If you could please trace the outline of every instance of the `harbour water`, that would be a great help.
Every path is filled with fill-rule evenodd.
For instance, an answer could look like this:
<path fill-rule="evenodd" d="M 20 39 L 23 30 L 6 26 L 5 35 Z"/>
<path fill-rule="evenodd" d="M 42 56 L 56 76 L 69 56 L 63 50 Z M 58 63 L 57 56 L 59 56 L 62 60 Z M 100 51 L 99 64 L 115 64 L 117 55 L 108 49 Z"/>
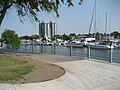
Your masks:
<path fill-rule="evenodd" d="M 58 45 L 54 46 L 55 45 L 51 46 L 46 46 L 34 44 L 35 45 L 29 44 L 25 45 L 21 45 L 19 51 L 21 52 L 25 52 L 40 53 L 44 53 L 53 54 L 66 55 L 77 56 L 75 57 L 86 58 L 87 56 L 87 48 L 83 47 L 85 48 L 74 48 L 70 49 L 70 47 L 64 46 L 56 46 Z M 106 50 L 90 49 L 90 56 L 91 58 L 101 60 L 108 61 L 110 56 L 110 50 Z M 120 63 L 120 49 L 115 49 L 114 51 L 113 49 L 112 56 L 113 62 L 115 62 Z"/>

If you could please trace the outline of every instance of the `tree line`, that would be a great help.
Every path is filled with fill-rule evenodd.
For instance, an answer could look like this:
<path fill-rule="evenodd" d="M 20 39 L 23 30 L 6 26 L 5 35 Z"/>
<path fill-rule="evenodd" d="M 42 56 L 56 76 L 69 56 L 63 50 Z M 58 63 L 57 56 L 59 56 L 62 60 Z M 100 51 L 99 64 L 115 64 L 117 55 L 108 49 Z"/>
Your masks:
<path fill-rule="evenodd" d="M 29 40 L 33 41 L 37 39 L 38 39 L 42 38 L 40 36 L 36 34 L 29 36 L 28 35 L 22 36 L 18 36 L 18 34 L 13 30 L 5 29 L 1 36 L 0 42 L 2 42 L 6 44 L 11 44 L 13 48 L 14 47 L 19 47 L 19 46 L 21 42 L 21 40 Z M 70 40 L 74 37 L 87 38 L 90 36 L 93 37 L 95 36 L 96 40 L 99 40 L 100 38 L 101 37 L 110 36 L 115 38 L 113 39 L 120 39 L 120 32 L 116 31 L 113 32 L 109 34 L 103 34 L 98 32 L 96 33 L 90 34 L 92 35 L 86 34 L 78 34 L 72 33 L 68 35 L 64 33 L 63 35 L 56 35 L 50 38 L 53 42 L 55 40 L 58 39 L 66 40 Z"/>
<path fill-rule="evenodd" d="M 96 38 L 96 40 L 104 39 L 106 36 L 109 37 L 113 37 L 115 39 L 120 39 L 120 32 L 116 31 L 111 32 L 113 33 L 108 34 L 102 33 L 98 33 L 100 32 L 95 33 L 88 35 L 90 34 L 74 34 L 76 33 L 65 34 L 65 33 L 62 35 L 57 34 L 57 35 L 51 37 L 50 39 L 53 41 L 57 39 L 68 40 L 70 40 L 74 37 L 79 37 L 83 38 L 94 37 Z M 39 35 L 34 34 L 34 35 L 29 36 L 25 35 L 26 36 L 21 36 L 20 39 L 30 40 L 34 41 L 33 40 L 41 38 Z"/>

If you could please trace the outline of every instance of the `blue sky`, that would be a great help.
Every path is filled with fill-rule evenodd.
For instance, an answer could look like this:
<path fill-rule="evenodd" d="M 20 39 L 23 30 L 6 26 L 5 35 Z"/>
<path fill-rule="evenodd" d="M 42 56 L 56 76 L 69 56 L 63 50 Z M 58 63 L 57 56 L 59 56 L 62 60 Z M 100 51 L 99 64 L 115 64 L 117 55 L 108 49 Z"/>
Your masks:
<path fill-rule="evenodd" d="M 41 21 L 51 21 L 51 20 L 56 22 L 57 24 L 57 33 L 60 34 L 67 33 L 65 34 L 74 33 L 78 34 L 81 33 L 88 33 L 90 21 L 93 9 L 94 4 L 94 0 L 84 0 L 84 3 L 81 5 L 77 5 L 77 2 L 80 0 L 74 0 L 74 7 L 67 8 L 66 6 L 62 5 L 59 10 L 60 16 L 58 19 L 54 13 L 52 13 L 40 12 L 39 15 Z M 104 33 L 105 31 L 105 14 L 107 11 L 108 15 L 108 26 L 107 33 L 109 33 L 115 30 L 120 31 L 120 0 L 97 0 L 97 5 L 96 10 L 97 8 L 97 13 L 96 18 L 97 16 L 97 30 L 95 31 L 92 26 L 92 28 L 91 32 L 96 32 L 98 31 Z M 0 28 L 0 32 L 1 34 L 4 30 L 5 29 L 9 29 L 14 30 L 20 35 L 25 35 L 38 34 L 38 23 L 34 23 L 36 24 L 34 25 L 28 20 L 27 20 L 23 23 L 20 22 L 14 10 L 12 9 L 9 11 L 8 11 L 3 22 L 1 27 Z"/>

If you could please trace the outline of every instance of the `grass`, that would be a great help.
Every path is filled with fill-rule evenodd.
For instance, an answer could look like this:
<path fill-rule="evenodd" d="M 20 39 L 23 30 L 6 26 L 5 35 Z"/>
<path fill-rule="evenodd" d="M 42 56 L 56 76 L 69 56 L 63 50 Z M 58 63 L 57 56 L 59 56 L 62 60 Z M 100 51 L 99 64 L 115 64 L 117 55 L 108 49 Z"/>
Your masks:
<path fill-rule="evenodd" d="M 20 80 L 24 78 L 25 75 L 31 72 L 32 72 L 33 69 L 35 67 L 29 63 L 28 62 L 28 61 L 22 59 L 18 59 L 14 57 L 7 55 L 0 55 L 0 83 L 15 83 Z"/>

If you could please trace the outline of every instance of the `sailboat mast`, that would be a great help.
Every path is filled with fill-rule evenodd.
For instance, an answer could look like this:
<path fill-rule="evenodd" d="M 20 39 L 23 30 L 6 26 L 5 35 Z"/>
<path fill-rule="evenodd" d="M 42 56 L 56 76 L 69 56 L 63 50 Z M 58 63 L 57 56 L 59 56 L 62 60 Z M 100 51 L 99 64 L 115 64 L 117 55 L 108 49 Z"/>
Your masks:
<path fill-rule="evenodd" d="M 109 38 L 110 40 L 110 36 L 111 28 L 111 14 L 109 14 Z"/>
<path fill-rule="evenodd" d="M 105 25 L 105 41 L 107 38 L 107 14 L 106 12 L 106 16 Z"/>
<path fill-rule="evenodd" d="M 94 15 L 95 13 L 96 15 L 96 0 L 95 1 L 95 5 L 94 3 L 93 11 L 90 24 L 89 29 L 89 34 L 90 36 L 92 26 Z"/>
<path fill-rule="evenodd" d="M 95 18 L 94 23 L 94 31 L 96 34 L 96 28 L 97 30 L 96 23 L 96 0 L 95 1 L 95 10 L 94 15 L 95 13 L 95 17 L 94 20 Z M 95 34 L 94 38 L 96 36 Z"/>

